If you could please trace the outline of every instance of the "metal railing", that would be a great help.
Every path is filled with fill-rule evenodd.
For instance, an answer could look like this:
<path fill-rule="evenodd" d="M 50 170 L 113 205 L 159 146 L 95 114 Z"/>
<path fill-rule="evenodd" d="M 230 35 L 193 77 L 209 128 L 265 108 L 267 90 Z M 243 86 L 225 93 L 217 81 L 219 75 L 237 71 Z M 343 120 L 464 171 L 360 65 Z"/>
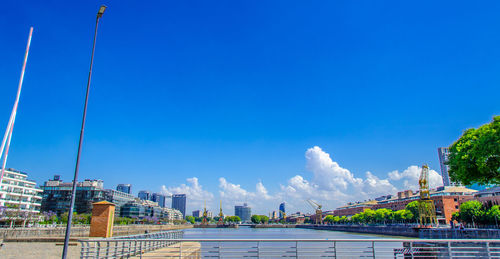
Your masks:
<path fill-rule="evenodd" d="M 136 255 L 141 255 L 144 253 L 173 245 L 177 243 L 182 239 L 184 232 L 182 231 L 163 231 L 161 232 L 141 234 L 137 235 L 123 236 L 104 239 L 98 239 L 80 240 L 81 246 L 81 258 L 129 258 Z"/>
<path fill-rule="evenodd" d="M 316 258 L 500 258 L 500 240 L 478 240 L 451 239 L 447 240 L 439 239 L 342 239 L 335 240 L 321 239 L 174 239 L 117 239 L 81 240 L 82 248 L 81 258 L 220 258 Z"/>

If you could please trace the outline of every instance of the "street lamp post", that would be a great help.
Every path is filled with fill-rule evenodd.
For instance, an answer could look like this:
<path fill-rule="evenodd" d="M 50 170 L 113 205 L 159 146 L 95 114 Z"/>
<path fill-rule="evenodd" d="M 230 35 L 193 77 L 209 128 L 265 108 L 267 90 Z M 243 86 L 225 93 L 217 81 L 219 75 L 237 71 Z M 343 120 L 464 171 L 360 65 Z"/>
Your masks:
<path fill-rule="evenodd" d="M 102 5 L 99 10 L 97 14 L 96 21 L 91 57 L 90 66 L 87 85 L 86 92 L 84 107 L 81 129 L 78 148 L 75 170 L 74 175 L 70 205 L 68 213 L 68 218 L 65 236 L 64 246 L 63 248 L 62 259 L 66 259 L 70 235 L 71 228 L 72 218 L 74 207 L 76 192 L 79 165 L 83 139 L 87 108 L 89 92 L 93 63 L 97 33 L 98 25 L 99 20 L 102 16 L 107 7 L 104 5 Z"/>

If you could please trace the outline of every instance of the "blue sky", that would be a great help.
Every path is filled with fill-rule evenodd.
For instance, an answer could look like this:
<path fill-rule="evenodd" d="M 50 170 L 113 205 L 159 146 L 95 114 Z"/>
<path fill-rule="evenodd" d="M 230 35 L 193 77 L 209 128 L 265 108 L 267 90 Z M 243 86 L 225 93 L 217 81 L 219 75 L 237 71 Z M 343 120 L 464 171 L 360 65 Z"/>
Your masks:
<path fill-rule="evenodd" d="M 403 172 L 412 166 L 427 163 L 438 172 L 437 147 L 450 145 L 465 129 L 489 122 L 494 114 L 499 114 L 500 48 L 499 19 L 500 2 L 487 1 L 474 5 L 467 1 L 423 1 L 416 3 L 393 1 L 317 1 L 313 3 L 298 1 L 161 1 L 144 4 L 134 1 L 81 1 L 77 3 L 62 1 L 5 1 L 0 12 L 0 126 L 6 125 L 14 99 L 29 27 L 34 26 L 32 46 L 7 166 L 28 172 L 39 184 L 56 174 L 69 181 L 73 174 L 96 11 L 103 2 L 109 7 L 100 23 L 79 179 L 94 178 L 104 179 L 106 187 L 112 188 L 119 183 L 132 183 L 134 192 L 142 189 L 165 190 L 197 190 L 186 178 L 196 177 L 204 195 L 210 197 L 209 206 L 215 206 L 223 191 L 229 204 L 247 201 L 263 213 L 278 206 L 280 200 L 290 200 L 292 208 L 307 209 L 304 199 L 309 197 L 325 201 L 327 210 L 343 203 L 347 198 L 322 198 L 338 192 L 337 187 L 319 186 L 320 190 L 291 199 L 287 190 L 293 177 L 299 175 L 313 184 L 321 178 L 315 168 L 305 156 L 308 151 L 320 155 L 329 154 L 332 160 L 355 176 L 365 179 L 367 170 L 380 179 L 385 179 L 395 170 Z M 260 182 L 271 198 L 262 204 L 254 200 Z M 248 192 L 238 199 L 229 200 L 230 183 Z M 201 201 L 192 199 L 190 209 L 198 208 Z M 364 199 L 377 193 L 368 193 L 351 199 Z M 316 196 L 322 190 L 328 194 Z"/>

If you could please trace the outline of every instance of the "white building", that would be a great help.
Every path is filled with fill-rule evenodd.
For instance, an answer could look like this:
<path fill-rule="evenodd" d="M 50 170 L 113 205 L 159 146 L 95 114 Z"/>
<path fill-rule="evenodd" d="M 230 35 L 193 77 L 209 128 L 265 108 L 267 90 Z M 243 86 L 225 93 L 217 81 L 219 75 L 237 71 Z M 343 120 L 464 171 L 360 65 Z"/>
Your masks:
<path fill-rule="evenodd" d="M 22 212 L 39 213 L 40 211 L 42 196 L 41 197 L 42 190 L 37 188 L 36 187 L 36 182 L 27 179 L 27 174 L 13 169 L 6 169 L 3 178 L 2 182 L 0 185 L 0 207 L 7 207 L 8 210 L 14 209 Z"/>
<path fill-rule="evenodd" d="M 182 220 L 183 218 L 183 216 L 182 212 L 176 209 L 168 208 L 162 208 L 164 213 L 165 218 L 169 221 L 178 220 Z"/>

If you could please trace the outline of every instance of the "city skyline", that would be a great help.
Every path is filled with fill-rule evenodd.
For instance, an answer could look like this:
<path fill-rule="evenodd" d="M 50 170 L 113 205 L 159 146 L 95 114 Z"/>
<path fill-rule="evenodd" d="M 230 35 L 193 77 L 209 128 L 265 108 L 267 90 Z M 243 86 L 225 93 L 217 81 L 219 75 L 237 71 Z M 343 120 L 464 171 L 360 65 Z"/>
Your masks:
<path fill-rule="evenodd" d="M 247 202 L 260 215 L 275 210 L 279 203 L 286 201 L 288 210 L 312 211 L 304 201 L 311 198 L 332 209 L 346 202 L 377 197 L 382 185 L 387 194 L 409 187 L 423 163 L 440 173 L 436 148 L 448 146 L 462 134 L 463 130 L 489 122 L 492 116 L 500 113 L 496 96 L 500 95 L 498 69 L 500 35 L 494 33 L 500 22 L 495 18 L 500 6 L 495 2 L 475 7 L 453 2 L 438 3 L 447 7 L 448 12 L 440 12 L 435 3 L 423 2 L 417 7 L 408 2 L 387 6 L 381 3 L 364 6 L 348 3 L 283 4 L 273 3 L 159 3 L 148 13 L 136 13 L 141 7 L 137 2 L 124 5 L 117 1 L 109 1 L 110 9 L 101 21 L 79 179 L 102 179 L 110 189 L 120 183 L 132 183 L 135 191 L 144 190 L 187 193 L 187 211 L 201 208 L 204 200 L 212 211 L 218 211 L 218 202 L 222 197 L 225 212 L 235 205 Z M 7 168 L 25 171 L 39 184 L 56 174 L 70 180 L 73 173 L 88 60 L 89 41 L 95 16 L 91 15 L 100 4 L 96 1 L 60 4 L 29 1 L 23 5 L 7 2 L 0 16 L 0 27 L 6 41 L 1 41 L 0 84 L 0 125 L 6 125 L 11 109 L 29 25 L 35 27 Z M 338 179 L 338 183 L 324 180 L 329 177 Z M 471 17 L 463 20 L 463 12 Z"/>

